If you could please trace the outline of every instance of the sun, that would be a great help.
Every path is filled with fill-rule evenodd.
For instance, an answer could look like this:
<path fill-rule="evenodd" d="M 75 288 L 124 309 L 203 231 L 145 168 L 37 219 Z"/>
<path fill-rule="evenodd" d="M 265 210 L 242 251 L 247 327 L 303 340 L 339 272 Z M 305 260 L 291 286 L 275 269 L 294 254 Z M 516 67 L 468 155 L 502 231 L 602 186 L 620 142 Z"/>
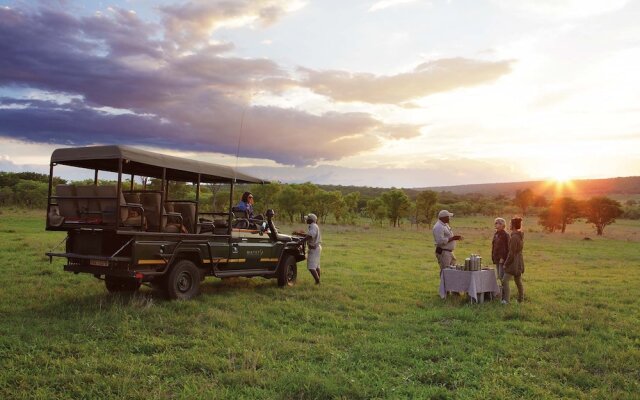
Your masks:
<path fill-rule="evenodd" d="M 553 173 L 552 180 L 559 184 L 565 184 L 571 181 L 573 179 L 572 178 L 571 174 L 567 171 L 560 170 Z"/>
<path fill-rule="evenodd" d="M 552 187 L 555 196 L 557 197 L 569 194 L 573 192 L 575 188 L 572 179 L 574 178 L 568 173 L 563 173 L 564 171 L 560 170 L 554 172 L 553 176 L 547 179 L 546 187 Z"/>

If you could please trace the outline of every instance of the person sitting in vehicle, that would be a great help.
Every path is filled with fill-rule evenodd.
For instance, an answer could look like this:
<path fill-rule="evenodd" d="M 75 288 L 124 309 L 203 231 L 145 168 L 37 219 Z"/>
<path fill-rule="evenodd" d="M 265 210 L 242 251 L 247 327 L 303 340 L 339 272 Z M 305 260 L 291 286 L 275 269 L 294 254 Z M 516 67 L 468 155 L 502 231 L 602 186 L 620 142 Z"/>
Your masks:
<path fill-rule="evenodd" d="M 254 215 L 253 205 L 254 203 L 254 199 L 252 193 L 247 191 L 248 192 L 244 192 L 240 202 L 239 202 L 237 206 L 233 207 L 232 211 L 237 212 L 242 212 L 246 213 L 251 229 L 257 229 L 255 220 L 263 221 L 264 219 L 263 214 Z"/>
<path fill-rule="evenodd" d="M 254 218 L 253 213 L 253 208 L 254 200 L 253 196 L 251 192 L 246 191 L 243 194 L 240 202 L 234 207 L 234 211 L 237 210 L 237 211 L 246 212 L 249 219 Z"/>

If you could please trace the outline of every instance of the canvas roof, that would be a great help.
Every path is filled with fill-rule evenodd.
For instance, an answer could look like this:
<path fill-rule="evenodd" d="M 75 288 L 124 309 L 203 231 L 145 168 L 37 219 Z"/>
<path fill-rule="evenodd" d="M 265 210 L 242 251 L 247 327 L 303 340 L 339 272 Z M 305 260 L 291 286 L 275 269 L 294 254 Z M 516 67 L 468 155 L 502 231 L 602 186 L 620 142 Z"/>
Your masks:
<path fill-rule="evenodd" d="M 56 149 L 52 154 L 50 162 L 70 166 L 114 172 L 118 173 L 118 160 L 123 158 L 123 174 L 158 178 L 162 178 L 162 168 L 166 168 L 166 177 L 170 180 L 190 182 L 197 182 L 197 174 L 201 174 L 201 183 L 221 183 L 234 181 L 238 183 L 268 183 L 267 181 L 236 171 L 231 167 L 147 151 L 127 146 L 110 145 L 106 146 L 75 147 Z"/>

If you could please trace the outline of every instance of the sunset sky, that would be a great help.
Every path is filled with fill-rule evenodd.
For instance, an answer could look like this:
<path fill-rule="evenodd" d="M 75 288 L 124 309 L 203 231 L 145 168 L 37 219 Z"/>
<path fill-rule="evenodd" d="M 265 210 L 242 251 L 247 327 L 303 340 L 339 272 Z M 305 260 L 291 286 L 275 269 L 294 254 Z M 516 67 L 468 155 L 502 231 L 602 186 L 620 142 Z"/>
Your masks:
<path fill-rule="evenodd" d="M 352 0 L 159 1 L 143 0 L 101 1 L 0 1 L 0 170 L 46 172 L 53 148 L 99 144 L 123 144 L 238 167 L 260 177 L 284 181 L 376 186 L 418 187 L 555 178 L 594 178 L 640 175 L 640 1 L 601 0 Z"/>

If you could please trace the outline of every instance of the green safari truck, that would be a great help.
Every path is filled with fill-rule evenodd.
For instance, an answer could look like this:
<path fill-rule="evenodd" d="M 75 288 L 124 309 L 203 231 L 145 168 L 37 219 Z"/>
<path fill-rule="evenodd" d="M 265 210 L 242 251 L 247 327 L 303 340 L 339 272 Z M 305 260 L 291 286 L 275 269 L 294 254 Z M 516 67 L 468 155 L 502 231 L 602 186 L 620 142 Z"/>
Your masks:
<path fill-rule="evenodd" d="M 90 274 L 104 281 L 109 292 L 134 292 L 144 283 L 149 283 L 161 290 L 171 299 L 189 299 L 198 295 L 201 282 L 207 277 L 260 277 L 277 279 L 278 286 L 290 286 L 296 283 L 297 263 L 305 259 L 305 237 L 279 234 L 274 222 L 275 211 L 267 210 L 264 217 L 253 218 L 232 208 L 235 184 L 269 184 L 262 180 L 239 172 L 229 167 L 156 153 L 126 146 L 91 146 L 58 149 L 53 152 L 50 165 L 46 229 L 52 231 L 67 231 L 63 249 L 46 253 L 50 257 L 66 258 L 65 271 Z M 200 187 L 204 184 L 229 185 L 229 207 L 221 212 L 203 211 L 200 201 Z M 61 184 L 53 186 L 54 169 L 59 166 L 88 169 L 93 172 L 93 184 Z M 195 200 L 170 198 L 170 184 L 191 184 L 195 189 Z M 135 189 L 135 177 L 154 178 L 153 188 Z M 115 177 L 109 184 L 99 184 L 104 174 Z"/>

